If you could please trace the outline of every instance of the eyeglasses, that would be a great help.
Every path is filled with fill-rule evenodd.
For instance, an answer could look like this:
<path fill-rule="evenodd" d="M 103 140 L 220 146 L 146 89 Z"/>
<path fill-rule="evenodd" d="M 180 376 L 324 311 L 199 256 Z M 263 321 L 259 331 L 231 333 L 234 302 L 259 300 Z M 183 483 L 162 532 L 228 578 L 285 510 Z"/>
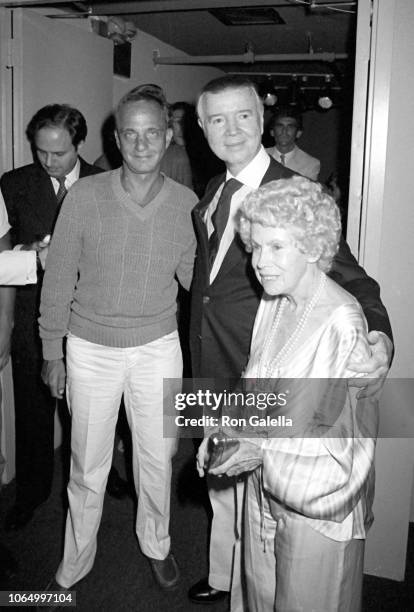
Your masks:
<path fill-rule="evenodd" d="M 138 140 L 140 138 L 144 139 L 150 142 L 155 142 L 161 140 L 164 136 L 166 132 L 166 129 L 156 128 L 148 128 L 145 132 L 141 133 L 131 129 L 123 130 L 120 131 L 120 137 L 128 143 L 135 144 Z"/>

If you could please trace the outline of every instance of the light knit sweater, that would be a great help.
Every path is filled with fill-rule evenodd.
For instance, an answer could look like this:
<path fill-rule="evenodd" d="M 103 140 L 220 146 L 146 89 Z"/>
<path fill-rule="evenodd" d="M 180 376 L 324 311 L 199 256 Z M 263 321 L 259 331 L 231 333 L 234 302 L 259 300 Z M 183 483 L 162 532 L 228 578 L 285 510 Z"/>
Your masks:
<path fill-rule="evenodd" d="M 164 176 L 164 184 L 157 196 L 143 208 L 135 203 L 123 188 L 121 182 L 121 169 L 82 179 L 72 186 L 63 204 L 53 235 L 47 261 L 41 299 L 39 324 L 44 358 L 48 360 L 62 358 L 62 340 L 68 331 L 87 341 L 111 347 L 141 346 L 176 330 L 176 314 L 177 278 L 186 290 L 190 287 L 195 251 L 195 238 L 190 213 L 197 201 L 196 195 L 187 188 Z"/>

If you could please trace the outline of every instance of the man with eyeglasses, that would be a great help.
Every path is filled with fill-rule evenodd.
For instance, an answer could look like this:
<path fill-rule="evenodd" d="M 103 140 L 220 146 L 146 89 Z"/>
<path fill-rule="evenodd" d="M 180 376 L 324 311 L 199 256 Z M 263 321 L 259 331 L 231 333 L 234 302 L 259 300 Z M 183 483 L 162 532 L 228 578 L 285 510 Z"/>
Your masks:
<path fill-rule="evenodd" d="M 160 173 L 160 163 L 171 138 L 168 106 L 164 96 L 149 86 L 136 88 L 123 97 L 116 108 L 116 140 L 123 158 L 122 167 L 76 183 L 65 200 L 51 242 L 42 293 L 40 325 L 44 359 L 43 376 L 54 397 L 61 397 L 66 384 L 72 419 L 72 452 L 70 481 L 68 487 L 69 508 L 66 527 L 64 554 L 53 583 L 48 587 L 54 590 L 68 590 L 91 570 L 94 560 L 106 482 L 111 462 L 116 421 L 122 395 L 131 432 L 133 451 L 133 473 L 138 500 L 136 532 L 142 552 L 147 555 L 157 583 L 165 589 L 173 588 L 179 581 L 179 570 L 170 548 L 169 524 L 171 473 L 171 460 L 177 445 L 176 437 L 163 438 L 163 408 L 181 388 L 182 359 L 176 324 L 177 279 L 187 290 L 191 282 L 195 247 L 190 211 L 198 200 L 193 192 Z M 62 339 L 67 338 L 67 374 L 62 359 Z"/>

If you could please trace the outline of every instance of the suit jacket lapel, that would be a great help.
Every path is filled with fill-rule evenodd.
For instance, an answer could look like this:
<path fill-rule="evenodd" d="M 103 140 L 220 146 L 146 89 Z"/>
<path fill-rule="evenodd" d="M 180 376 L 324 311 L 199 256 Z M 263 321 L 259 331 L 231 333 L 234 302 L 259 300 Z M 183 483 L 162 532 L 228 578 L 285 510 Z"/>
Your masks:
<path fill-rule="evenodd" d="M 193 210 L 193 215 L 194 223 L 198 239 L 198 250 L 197 255 L 201 264 L 205 266 L 205 271 L 209 277 L 209 251 L 207 227 L 204 221 L 204 216 L 208 207 L 215 195 L 219 186 L 225 179 L 225 175 L 223 174 L 211 180 L 207 187 L 206 193 Z"/>
<path fill-rule="evenodd" d="M 245 258 L 250 257 L 245 250 L 242 242 L 237 233 L 236 233 L 225 256 L 221 266 L 218 273 L 213 281 L 213 286 L 218 276 L 222 280 L 225 276 L 229 274 L 234 267 L 240 263 L 240 258 Z"/>
<path fill-rule="evenodd" d="M 291 157 L 291 164 L 293 165 L 297 164 L 300 160 L 300 154 L 299 150 L 297 146 L 294 147 L 293 153 Z"/>
<path fill-rule="evenodd" d="M 209 277 L 208 260 L 208 238 L 206 226 L 204 222 L 204 215 L 218 188 L 225 179 L 225 173 L 211 180 L 209 184 L 205 195 L 196 206 L 193 211 L 193 216 L 198 238 L 198 256 L 200 259 L 200 264 L 205 266 L 205 270 L 208 278 Z M 225 256 L 219 271 L 212 284 L 213 286 L 217 279 L 222 280 L 225 275 L 229 274 L 234 266 L 240 262 L 240 257 L 248 257 L 240 240 L 236 234 Z M 271 159 L 269 166 L 262 180 L 262 184 L 282 178 L 286 178 L 291 176 L 295 173 L 272 158 Z"/>
<path fill-rule="evenodd" d="M 57 203 L 56 196 L 51 179 L 43 169 L 37 164 L 35 164 L 33 173 L 31 175 L 28 182 L 28 197 L 33 215 L 37 216 L 42 222 L 42 224 L 47 223 L 47 225 L 54 221 L 57 213 Z M 85 162 L 81 157 L 80 160 L 80 178 L 91 174 L 90 170 L 91 166 Z"/>
<path fill-rule="evenodd" d="M 203 218 L 206 210 L 214 197 L 219 187 L 225 180 L 225 174 L 221 174 L 210 181 L 207 187 L 206 191 L 204 195 L 197 205 L 195 206 L 194 211 L 199 217 Z"/>
<path fill-rule="evenodd" d="M 82 178 L 88 175 L 87 166 L 89 165 L 80 157 L 79 156 L 80 167 L 79 174 L 79 178 Z"/>
<path fill-rule="evenodd" d="M 281 164 L 273 158 L 271 156 L 271 160 L 267 170 L 262 179 L 261 186 L 273 180 L 277 180 L 281 178 L 287 178 L 292 176 L 296 173 Z"/>
<path fill-rule="evenodd" d="M 27 182 L 22 188 L 22 194 L 24 192 L 24 198 L 30 211 L 30 215 L 40 221 L 40 225 L 48 227 L 54 222 L 57 212 L 57 203 L 56 196 L 51 179 L 39 164 L 36 161 L 30 168 L 27 175 Z M 80 177 L 87 176 L 96 173 L 96 169 L 80 158 Z"/>
<path fill-rule="evenodd" d="M 30 204 L 31 213 L 41 221 L 41 224 L 49 226 L 56 213 L 57 206 L 56 197 L 51 180 L 45 171 L 40 167 L 35 166 L 34 172 L 29 178 L 27 188 L 27 198 Z"/>
<path fill-rule="evenodd" d="M 225 256 L 222 264 L 215 280 L 219 277 L 222 279 L 225 275 L 229 274 L 235 265 L 239 264 L 241 257 L 246 259 L 250 257 L 248 253 L 245 251 L 244 246 L 237 234 L 236 234 Z M 290 177 L 295 173 L 275 160 L 271 156 L 271 160 L 267 170 L 262 179 L 261 185 L 277 179 Z"/>
<path fill-rule="evenodd" d="M 99 173 L 103 172 L 103 170 L 92 165 L 87 163 L 84 159 L 79 156 L 80 166 L 79 178 L 81 178 Z"/>

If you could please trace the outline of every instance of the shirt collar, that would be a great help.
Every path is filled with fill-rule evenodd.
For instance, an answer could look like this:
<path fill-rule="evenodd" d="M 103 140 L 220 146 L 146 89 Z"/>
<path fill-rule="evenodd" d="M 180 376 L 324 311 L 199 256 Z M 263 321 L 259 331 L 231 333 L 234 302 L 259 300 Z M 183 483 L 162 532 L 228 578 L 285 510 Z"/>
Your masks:
<path fill-rule="evenodd" d="M 293 149 L 290 151 L 286 153 L 284 153 L 280 152 L 276 146 L 274 147 L 274 151 L 277 155 L 280 162 L 281 155 L 284 155 L 285 162 L 290 159 L 294 154 L 296 152 L 297 146 L 295 145 Z"/>
<path fill-rule="evenodd" d="M 247 166 L 236 176 L 233 176 L 227 169 L 226 176 L 226 181 L 231 178 L 235 178 L 252 189 L 256 189 L 260 186 L 262 179 L 268 168 L 270 163 L 270 157 L 263 147 L 261 146 L 260 150 Z"/>
<path fill-rule="evenodd" d="M 68 190 L 79 178 L 80 172 L 80 162 L 79 157 L 78 157 L 74 167 L 73 168 L 66 176 L 65 182 L 65 186 Z M 54 177 L 50 177 L 55 188 L 59 186 L 59 181 L 55 178 Z"/>
<path fill-rule="evenodd" d="M 76 163 L 74 167 L 71 171 L 66 177 L 66 183 L 67 187 L 69 187 L 75 182 L 79 179 L 80 169 L 80 161 L 78 156 Z"/>

